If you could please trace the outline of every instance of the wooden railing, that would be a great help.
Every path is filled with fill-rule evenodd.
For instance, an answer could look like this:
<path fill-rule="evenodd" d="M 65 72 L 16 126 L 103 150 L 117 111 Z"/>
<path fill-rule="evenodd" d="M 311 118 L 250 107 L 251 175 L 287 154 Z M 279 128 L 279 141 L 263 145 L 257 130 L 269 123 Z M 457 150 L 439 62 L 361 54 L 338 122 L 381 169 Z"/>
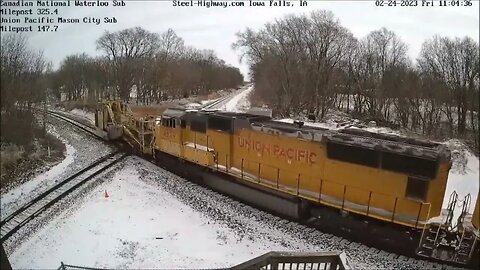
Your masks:
<path fill-rule="evenodd" d="M 270 252 L 233 267 L 229 269 L 235 270 L 252 269 L 265 269 L 276 270 L 280 269 L 284 270 L 297 269 L 322 269 L 339 270 L 352 269 L 348 264 L 344 255 L 338 252 Z"/>

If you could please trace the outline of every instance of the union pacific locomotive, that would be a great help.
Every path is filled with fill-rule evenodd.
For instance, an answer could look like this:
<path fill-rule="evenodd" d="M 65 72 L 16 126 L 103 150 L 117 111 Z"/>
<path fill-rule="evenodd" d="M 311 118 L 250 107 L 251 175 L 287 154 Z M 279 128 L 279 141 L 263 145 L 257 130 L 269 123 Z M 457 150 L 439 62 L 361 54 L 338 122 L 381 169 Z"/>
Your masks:
<path fill-rule="evenodd" d="M 452 194 L 448 209 L 441 209 L 450 167 L 450 153 L 443 144 L 392 135 L 371 133 L 353 128 L 335 131 L 307 126 L 297 123 L 291 124 L 274 121 L 268 116 L 244 113 L 189 111 L 182 109 L 167 109 L 160 114 L 145 112 L 139 113 L 120 101 L 107 101 L 99 104 L 96 114 L 96 125 L 110 140 L 121 139 L 128 143 L 135 152 L 154 158 L 159 165 L 191 180 L 263 209 L 316 226 L 325 231 L 386 250 L 457 264 L 470 264 L 478 259 L 479 221 L 479 211 L 478 198 L 473 216 L 468 213 L 471 197 L 459 198 L 456 193 Z M 454 211 L 460 204 L 461 214 L 454 219 Z"/>

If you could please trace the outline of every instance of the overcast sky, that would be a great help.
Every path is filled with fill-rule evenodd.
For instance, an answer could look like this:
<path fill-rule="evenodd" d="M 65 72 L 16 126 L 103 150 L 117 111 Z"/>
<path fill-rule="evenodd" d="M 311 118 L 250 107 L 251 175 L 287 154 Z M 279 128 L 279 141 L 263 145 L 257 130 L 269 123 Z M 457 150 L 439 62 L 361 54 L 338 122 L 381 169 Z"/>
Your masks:
<path fill-rule="evenodd" d="M 185 44 L 202 49 L 212 49 L 229 64 L 240 68 L 245 75 L 249 72 L 246 63 L 239 63 L 238 53 L 231 49 L 231 45 L 235 40 L 235 33 L 248 27 L 260 29 L 265 23 L 289 13 L 306 13 L 318 9 L 331 10 L 344 26 L 351 30 L 358 39 L 372 31 L 384 27 L 394 31 L 409 47 L 409 55 L 413 60 L 419 54 L 422 42 L 436 34 L 453 37 L 470 36 L 478 42 L 479 36 L 479 2 L 475 0 L 472 7 L 440 7 L 437 2 L 436 7 L 376 7 L 375 1 L 332 1 L 308 0 L 308 7 L 300 7 L 297 1 L 293 1 L 296 7 L 229 7 L 225 8 L 217 7 L 208 8 L 202 7 L 173 7 L 172 1 L 127 1 L 125 7 L 96 8 L 92 7 L 69 7 L 60 11 L 64 18 L 81 18 L 88 16 L 99 18 L 114 16 L 119 22 L 115 24 L 92 24 L 62 25 L 57 33 L 36 33 L 30 35 L 30 42 L 32 47 L 44 50 L 46 57 L 57 67 L 64 57 L 68 55 L 85 52 L 92 56 L 101 53 L 96 50 L 95 41 L 105 30 L 115 31 L 131 27 L 139 26 L 153 32 L 161 33 L 171 28 L 185 40 Z"/>

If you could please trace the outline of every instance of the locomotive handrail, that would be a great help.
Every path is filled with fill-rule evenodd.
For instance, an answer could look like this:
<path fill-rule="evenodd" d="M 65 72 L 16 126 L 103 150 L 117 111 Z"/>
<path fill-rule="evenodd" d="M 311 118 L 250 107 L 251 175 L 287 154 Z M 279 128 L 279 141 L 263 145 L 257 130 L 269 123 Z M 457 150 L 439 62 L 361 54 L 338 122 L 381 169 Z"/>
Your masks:
<path fill-rule="evenodd" d="M 314 180 L 314 177 L 305 177 L 301 174 L 295 174 L 291 171 L 267 164 L 256 161 L 243 158 L 241 160 L 240 168 L 235 168 L 233 164 L 229 164 L 230 159 L 229 154 L 217 151 L 215 151 L 213 162 L 209 167 L 217 171 L 220 171 L 233 176 L 239 177 L 243 180 L 248 181 L 267 186 L 281 192 L 284 192 L 311 200 L 315 200 L 319 203 L 340 209 L 341 210 L 364 215 L 389 222 L 400 224 L 420 229 L 424 228 L 430 212 L 431 204 L 415 200 L 374 191 L 360 187 L 344 184 L 324 178 L 320 178 L 314 181 L 319 181 L 319 188 L 318 197 L 313 198 L 311 195 L 305 195 L 301 187 L 304 182 Z M 405 205 L 405 203 L 415 203 L 418 210 L 416 215 L 406 215 L 404 219 L 401 218 L 399 207 L 401 204 Z M 361 203 L 349 200 L 347 195 L 349 190 L 361 191 L 365 193 L 365 203 Z M 337 197 L 337 202 L 328 197 L 333 197 L 323 190 L 327 184 L 330 185 L 337 185 L 339 190 L 342 190 L 343 195 L 339 194 Z M 277 175 L 276 179 L 263 179 L 261 173 L 266 167 L 277 171 Z M 386 206 L 374 207 L 372 200 L 382 198 L 391 200 L 390 211 Z M 280 184 L 280 175 L 286 173 L 291 174 L 293 178 L 290 185 L 286 184 Z M 386 213 L 374 212 L 373 208 L 386 210 Z M 182 147 L 181 144 L 170 142 L 172 144 Z M 351 207 L 357 204 L 357 209 Z M 421 214 L 427 211 L 427 215 Z"/>
<path fill-rule="evenodd" d="M 428 215 L 423 220 L 422 210 L 427 210 L 423 207 L 428 206 L 428 211 L 430 211 L 431 204 L 410 199 L 374 191 L 360 187 L 352 186 L 322 178 L 320 180 L 320 189 L 318 197 L 318 203 L 327 204 L 339 208 L 340 210 L 344 210 L 373 217 L 390 222 L 404 224 L 407 222 L 407 226 L 412 226 L 416 228 L 423 228 L 424 224 L 428 219 Z M 245 180 L 247 174 L 253 175 L 251 171 L 246 170 L 245 164 L 256 164 L 249 167 L 258 167 L 257 171 L 253 176 L 254 181 L 257 183 L 263 184 L 261 173 L 263 167 L 269 167 L 277 170 L 277 176 L 273 188 L 282 191 L 289 192 L 289 190 L 279 185 L 279 174 L 288 170 L 283 169 L 256 161 L 249 160 L 242 158 L 242 164 L 240 170 L 240 177 Z M 336 184 L 343 190 L 343 195 L 337 198 L 340 200 L 338 204 L 334 205 L 326 201 L 322 201 L 322 195 L 329 195 L 322 193 L 322 189 L 325 183 Z M 363 191 L 367 193 L 366 204 L 360 204 L 367 208 L 365 211 L 360 211 L 347 206 L 347 202 L 358 204 L 347 199 L 347 191 L 352 190 Z M 376 196 L 382 196 L 387 198 L 391 198 L 391 211 L 389 216 L 381 215 L 380 214 L 371 212 L 372 206 L 372 198 Z M 402 202 L 417 203 L 417 215 L 412 217 L 410 221 L 405 221 L 398 217 L 400 215 L 399 206 Z M 298 174 L 296 178 L 296 185 L 292 187 L 295 195 L 299 196 L 303 196 L 300 188 L 303 181 L 302 174 Z M 217 157 L 224 155 L 228 158 L 228 154 L 216 152 Z M 221 170 L 228 173 L 228 166 L 222 167 Z M 218 160 L 221 158 L 217 158 L 216 170 L 219 170 Z M 307 182 L 311 178 L 306 178 Z M 228 162 L 224 163 L 228 165 Z"/>
<path fill-rule="evenodd" d="M 422 232 L 419 243 L 418 248 L 420 248 L 425 232 L 425 230 L 427 226 L 427 222 L 426 221 L 423 225 Z M 430 214 L 430 208 L 431 204 L 428 209 L 427 216 L 427 221 L 428 221 Z"/>

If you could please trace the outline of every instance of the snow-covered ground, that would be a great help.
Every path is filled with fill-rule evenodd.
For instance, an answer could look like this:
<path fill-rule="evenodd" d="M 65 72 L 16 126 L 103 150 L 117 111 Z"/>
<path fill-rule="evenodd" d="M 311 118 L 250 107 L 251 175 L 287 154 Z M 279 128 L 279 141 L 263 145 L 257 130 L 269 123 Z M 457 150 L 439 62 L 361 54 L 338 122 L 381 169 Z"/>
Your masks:
<path fill-rule="evenodd" d="M 1 203 L 1 218 L 5 217 L 17 209 L 22 205 L 28 202 L 47 189 L 58 181 L 62 180 L 71 175 L 75 172 L 85 167 L 96 159 L 107 154 L 111 151 L 110 147 L 99 141 L 93 139 L 89 136 L 79 131 L 70 125 L 51 117 L 49 121 L 55 125 L 50 124 L 46 125 L 50 133 L 60 139 L 66 146 L 65 159 L 45 172 L 35 176 L 30 180 L 0 195 Z"/>
<path fill-rule="evenodd" d="M 231 229 L 184 204 L 162 188 L 149 177 L 141 175 L 137 168 L 139 163 L 145 162 L 131 157 L 113 177 L 97 187 L 83 197 L 73 212 L 64 212 L 57 216 L 43 229 L 25 243 L 10 256 L 14 268 L 57 268 L 62 260 L 68 264 L 85 265 L 95 267 L 124 268 L 199 268 L 224 267 L 235 264 L 272 250 L 288 250 L 280 244 L 267 239 L 253 237 L 241 237 Z M 314 249 L 314 247 L 305 243 L 296 244 L 294 239 L 273 230 L 267 233 L 299 247 Z M 159 181 L 168 181 L 171 175 L 163 176 L 161 170 L 153 168 L 160 177 Z M 109 195 L 108 199 L 104 197 L 105 189 Z"/>
<path fill-rule="evenodd" d="M 9 191 L 1 195 L 1 212 L 0 214 L 2 219 L 17 209 L 18 209 L 19 204 L 24 204 L 31 200 L 36 193 L 34 191 L 44 186 L 51 186 L 55 183 L 55 179 L 63 173 L 69 165 L 73 163 L 76 150 L 63 138 L 57 133 L 54 126 L 49 126 L 48 132 L 58 138 L 64 143 L 66 148 L 64 160 L 47 171 L 36 176 L 32 179 Z"/>
<path fill-rule="evenodd" d="M 253 85 L 251 85 L 244 89 L 243 89 L 236 95 L 227 102 L 221 109 L 226 111 L 233 112 L 246 112 L 250 107 L 250 103 L 249 96 L 253 89 Z"/>
<path fill-rule="evenodd" d="M 95 114 L 92 112 L 84 110 L 78 109 L 74 109 L 69 112 L 69 113 L 83 118 L 92 124 L 96 123 L 95 122 Z"/>

